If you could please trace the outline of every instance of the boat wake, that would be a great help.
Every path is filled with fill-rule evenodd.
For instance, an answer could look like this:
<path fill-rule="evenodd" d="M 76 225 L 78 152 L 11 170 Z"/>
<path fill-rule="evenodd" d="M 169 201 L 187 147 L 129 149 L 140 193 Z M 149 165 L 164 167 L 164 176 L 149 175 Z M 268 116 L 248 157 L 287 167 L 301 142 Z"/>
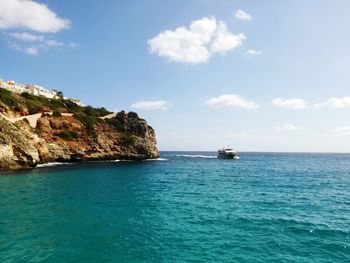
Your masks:
<path fill-rule="evenodd" d="M 143 161 L 166 161 L 169 159 L 163 158 L 157 158 L 155 159 L 147 159 Z"/>
<path fill-rule="evenodd" d="M 155 159 L 145 159 L 140 161 L 166 161 L 169 159 L 163 158 L 157 158 Z M 113 162 L 128 162 L 137 161 L 135 160 L 123 160 L 117 159 L 115 160 L 110 161 Z"/>
<path fill-rule="evenodd" d="M 64 165 L 71 165 L 72 163 L 56 162 L 48 162 L 50 163 L 39 164 L 35 167 L 38 168 L 42 168 L 55 166 Z"/>
<path fill-rule="evenodd" d="M 192 158 L 198 158 L 213 159 L 217 159 L 217 156 L 209 155 L 176 155 L 177 157 Z"/>

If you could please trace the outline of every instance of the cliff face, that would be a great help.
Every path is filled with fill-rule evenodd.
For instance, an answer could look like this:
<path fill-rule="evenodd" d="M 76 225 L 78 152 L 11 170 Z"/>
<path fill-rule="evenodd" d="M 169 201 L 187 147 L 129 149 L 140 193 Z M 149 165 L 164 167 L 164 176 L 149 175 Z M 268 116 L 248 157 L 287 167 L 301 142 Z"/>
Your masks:
<path fill-rule="evenodd" d="M 3 101 L 0 93 L 0 136 L 0 169 L 5 170 L 13 169 L 30 168 L 42 163 L 58 161 L 62 162 L 125 159 L 147 159 L 160 157 L 156 145 L 156 140 L 153 128 L 149 126 L 145 120 L 139 118 L 137 114 L 132 112 L 126 113 L 122 111 L 110 118 L 101 118 L 105 110 L 81 107 L 71 105 L 67 108 L 64 104 L 54 108 L 56 112 L 50 112 L 51 108 L 44 105 L 36 112 L 39 116 L 34 127 L 30 115 L 25 119 L 14 122 L 10 117 L 17 117 L 29 114 L 27 99 L 21 100 L 11 107 Z M 15 99 L 21 99 L 19 94 Z"/>

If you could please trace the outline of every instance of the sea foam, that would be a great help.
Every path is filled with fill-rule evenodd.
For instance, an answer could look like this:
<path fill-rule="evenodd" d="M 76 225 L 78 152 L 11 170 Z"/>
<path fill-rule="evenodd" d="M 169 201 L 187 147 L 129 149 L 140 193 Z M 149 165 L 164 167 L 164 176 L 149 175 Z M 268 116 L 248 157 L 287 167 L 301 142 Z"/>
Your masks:
<path fill-rule="evenodd" d="M 48 162 L 50 163 L 39 164 L 35 167 L 38 168 L 40 168 L 49 167 L 61 165 L 71 165 L 72 163 L 56 162 Z"/>
<path fill-rule="evenodd" d="M 163 158 L 157 158 L 155 159 L 147 159 L 143 161 L 166 161 L 169 159 Z"/>
<path fill-rule="evenodd" d="M 217 159 L 217 156 L 209 155 L 175 155 L 178 157 L 193 158 L 200 158 L 213 159 Z"/>

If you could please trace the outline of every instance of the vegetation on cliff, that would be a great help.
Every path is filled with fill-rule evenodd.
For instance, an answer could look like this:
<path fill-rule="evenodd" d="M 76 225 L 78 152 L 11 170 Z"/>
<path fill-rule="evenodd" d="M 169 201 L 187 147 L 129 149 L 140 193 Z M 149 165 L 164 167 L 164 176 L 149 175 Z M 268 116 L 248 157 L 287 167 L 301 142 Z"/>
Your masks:
<path fill-rule="evenodd" d="M 0 88 L 0 131 L 2 135 L 0 139 L 0 169 L 10 169 L 34 167 L 36 164 L 54 161 L 78 161 L 120 159 L 138 159 L 155 158 L 159 156 L 154 131 L 144 119 L 139 118 L 137 114 L 133 112 L 127 113 L 123 111 L 109 117 L 101 118 L 112 113 L 104 108 L 96 108 L 89 106 L 83 107 L 63 98 L 57 99 L 50 99 L 31 95 L 27 93 L 17 94 Z"/>
<path fill-rule="evenodd" d="M 28 93 L 17 94 L 4 89 L 0 89 L 0 108 L 7 108 L 15 113 L 19 114 L 23 114 L 23 109 L 26 109 L 28 114 L 34 114 L 40 112 L 45 112 L 49 111 L 58 112 L 69 112 L 75 114 L 85 115 L 95 117 L 101 117 L 111 113 L 104 108 L 96 108 L 89 106 L 83 107 L 78 105 L 70 100 L 66 100 L 62 98 L 58 99 L 50 99 L 38 96 L 35 96 Z"/>

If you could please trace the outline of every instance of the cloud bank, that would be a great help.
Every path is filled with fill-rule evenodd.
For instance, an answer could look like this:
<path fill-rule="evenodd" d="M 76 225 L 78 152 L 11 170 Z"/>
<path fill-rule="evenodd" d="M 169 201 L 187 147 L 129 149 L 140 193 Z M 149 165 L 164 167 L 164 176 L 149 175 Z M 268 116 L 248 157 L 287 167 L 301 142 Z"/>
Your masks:
<path fill-rule="evenodd" d="M 179 27 L 172 31 L 170 30 L 166 30 L 160 33 L 155 37 L 148 40 L 149 52 L 157 54 L 174 62 L 189 64 L 207 63 L 211 57 L 216 54 L 224 54 L 240 46 L 246 38 L 244 34 L 235 34 L 231 33 L 224 22 L 215 20 L 215 17 L 206 17 L 194 21 L 187 27 L 183 26 Z"/>

